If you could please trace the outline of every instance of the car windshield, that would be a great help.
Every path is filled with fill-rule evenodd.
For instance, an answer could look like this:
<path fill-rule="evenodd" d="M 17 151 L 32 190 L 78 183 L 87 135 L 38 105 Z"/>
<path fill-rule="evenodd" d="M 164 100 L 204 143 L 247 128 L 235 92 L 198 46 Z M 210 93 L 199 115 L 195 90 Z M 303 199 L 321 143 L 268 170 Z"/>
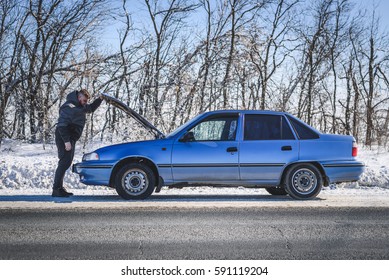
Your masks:
<path fill-rule="evenodd" d="M 192 123 L 198 120 L 199 118 L 203 116 L 203 114 L 201 114 L 183 124 L 177 128 L 172 132 L 167 135 L 166 134 L 166 138 L 174 137 L 175 135 L 181 131 L 184 127 L 188 126 Z"/>

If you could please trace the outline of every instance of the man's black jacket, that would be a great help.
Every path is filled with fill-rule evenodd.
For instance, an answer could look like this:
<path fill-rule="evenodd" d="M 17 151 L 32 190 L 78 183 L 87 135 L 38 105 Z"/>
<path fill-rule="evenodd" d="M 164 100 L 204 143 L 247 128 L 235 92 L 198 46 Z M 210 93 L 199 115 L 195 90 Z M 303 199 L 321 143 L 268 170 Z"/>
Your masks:
<path fill-rule="evenodd" d="M 78 91 L 73 91 L 67 95 L 66 102 L 60 107 L 59 114 L 58 122 L 57 126 L 60 134 L 64 142 L 76 141 L 80 138 L 85 125 L 86 119 L 86 113 L 91 113 L 95 111 L 100 105 L 102 101 L 102 98 L 97 98 L 93 103 L 82 106 L 79 102 L 77 97 Z"/>

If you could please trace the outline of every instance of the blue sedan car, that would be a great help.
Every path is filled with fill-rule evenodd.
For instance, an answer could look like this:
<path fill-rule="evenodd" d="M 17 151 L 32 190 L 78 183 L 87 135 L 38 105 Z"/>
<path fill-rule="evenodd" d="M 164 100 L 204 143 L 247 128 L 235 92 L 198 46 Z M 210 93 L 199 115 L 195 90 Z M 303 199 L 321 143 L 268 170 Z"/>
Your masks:
<path fill-rule="evenodd" d="M 166 136 L 142 117 L 120 101 L 106 94 L 106 101 L 123 110 L 136 119 L 155 135 L 155 140 L 126 143 L 104 147 L 84 155 L 82 162 L 73 165 L 73 171 L 79 175 L 82 183 L 89 185 L 102 185 L 114 188 L 123 199 L 144 199 L 150 196 L 154 191 L 159 192 L 162 186 L 180 187 L 193 185 L 210 186 L 238 186 L 266 188 L 269 193 L 275 195 L 288 195 L 296 199 L 309 199 L 318 195 L 322 187 L 334 183 L 359 180 L 364 168 L 364 164 L 356 160 L 357 148 L 355 140 L 352 136 L 323 134 L 288 113 L 270 111 L 226 110 L 209 112 L 201 114 Z"/>

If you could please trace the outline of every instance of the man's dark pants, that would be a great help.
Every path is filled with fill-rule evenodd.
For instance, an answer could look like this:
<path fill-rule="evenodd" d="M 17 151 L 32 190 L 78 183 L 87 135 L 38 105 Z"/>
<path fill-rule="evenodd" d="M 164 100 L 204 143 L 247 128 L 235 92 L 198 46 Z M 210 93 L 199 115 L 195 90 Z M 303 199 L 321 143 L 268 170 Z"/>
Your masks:
<path fill-rule="evenodd" d="M 74 157 L 75 145 L 75 141 L 71 140 L 71 145 L 72 147 L 70 151 L 66 151 L 65 148 L 65 144 L 59 132 L 58 128 L 57 126 L 55 133 L 55 140 L 58 151 L 58 157 L 59 159 L 57 168 L 55 174 L 53 189 L 58 189 L 63 187 L 63 182 L 65 174 L 67 170 L 71 165 Z"/>

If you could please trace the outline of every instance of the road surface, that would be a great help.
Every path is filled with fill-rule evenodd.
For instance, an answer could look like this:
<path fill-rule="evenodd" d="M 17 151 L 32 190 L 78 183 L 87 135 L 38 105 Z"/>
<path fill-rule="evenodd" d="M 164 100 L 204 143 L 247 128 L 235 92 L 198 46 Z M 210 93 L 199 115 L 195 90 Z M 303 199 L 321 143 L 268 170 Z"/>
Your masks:
<path fill-rule="evenodd" d="M 389 198 L 377 198 L 377 202 L 356 196 L 350 199 L 334 196 L 322 197 L 312 201 L 296 201 L 287 197 L 276 198 L 269 195 L 251 196 L 155 196 L 150 200 L 142 202 L 125 202 L 116 196 L 78 196 L 68 199 L 54 199 L 49 196 L 37 195 L 16 196 L 0 195 L 0 259 L 211 259 L 376 259 L 389 259 Z"/>

